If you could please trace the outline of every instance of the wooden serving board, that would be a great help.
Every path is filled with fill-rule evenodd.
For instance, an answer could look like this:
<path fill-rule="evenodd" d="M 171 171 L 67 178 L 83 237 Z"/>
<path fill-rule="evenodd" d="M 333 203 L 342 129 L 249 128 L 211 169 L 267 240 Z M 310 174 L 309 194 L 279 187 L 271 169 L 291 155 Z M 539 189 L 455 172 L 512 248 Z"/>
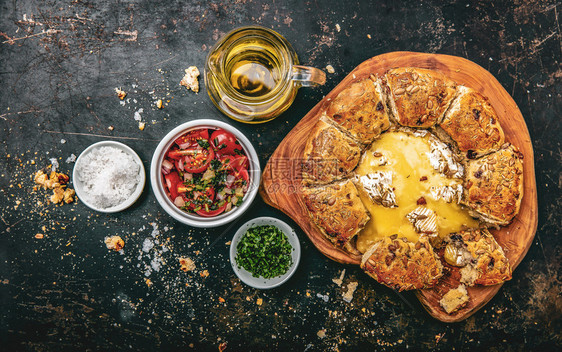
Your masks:
<path fill-rule="evenodd" d="M 331 259 L 345 264 L 360 264 L 360 256 L 353 256 L 334 247 L 311 221 L 301 196 L 301 167 L 303 151 L 310 131 L 331 100 L 352 82 L 368 77 L 372 74 L 382 74 L 391 68 L 407 66 L 439 70 L 457 83 L 473 88 L 487 97 L 496 111 L 507 140 L 516 146 L 524 155 L 524 193 L 520 211 L 511 224 L 496 231 L 492 231 L 498 242 L 503 248 L 513 269 L 520 263 L 531 245 L 537 228 L 538 218 L 537 198 L 532 144 L 523 116 L 512 98 L 495 78 L 487 71 L 480 66 L 463 58 L 445 55 L 408 52 L 392 52 L 374 57 L 360 64 L 297 124 L 280 144 L 268 162 L 264 170 L 260 187 L 260 193 L 265 202 L 287 214 L 303 229 L 317 249 Z M 441 308 L 438 302 L 447 291 L 458 286 L 459 278 L 458 271 L 453 271 L 446 274 L 435 288 L 415 291 L 419 300 L 432 317 L 445 322 L 456 322 L 466 319 L 487 303 L 500 289 L 501 285 L 468 287 L 468 292 L 471 299 L 467 306 L 454 314 L 448 315 Z"/>

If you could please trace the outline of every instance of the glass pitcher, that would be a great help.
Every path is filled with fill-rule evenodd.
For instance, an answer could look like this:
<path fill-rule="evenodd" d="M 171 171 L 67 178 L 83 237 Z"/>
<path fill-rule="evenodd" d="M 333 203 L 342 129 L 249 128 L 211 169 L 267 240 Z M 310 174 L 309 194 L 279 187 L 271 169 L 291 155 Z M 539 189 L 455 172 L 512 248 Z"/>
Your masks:
<path fill-rule="evenodd" d="M 204 78 L 209 96 L 217 108 L 232 119 L 247 123 L 261 123 L 269 121 L 280 115 L 291 105 L 295 98 L 298 90 L 302 86 L 308 87 L 325 84 L 326 76 L 324 72 L 315 68 L 298 65 L 298 59 L 294 50 L 284 37 L 273 30 L 257 26 L 249 26 L 235 29 L 219 40 L 212 48 L 207 58 L 205 67 Z"/>

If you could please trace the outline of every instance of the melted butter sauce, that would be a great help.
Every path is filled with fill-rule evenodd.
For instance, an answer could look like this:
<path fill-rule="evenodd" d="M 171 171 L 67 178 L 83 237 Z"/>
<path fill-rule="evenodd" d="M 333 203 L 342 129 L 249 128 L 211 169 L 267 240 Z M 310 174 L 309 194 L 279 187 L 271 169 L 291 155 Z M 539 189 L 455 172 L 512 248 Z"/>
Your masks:
<path fill-rule="evenodd" d="M 437 219 L 438 231 L 440 236 L 459 231 L 464 227 L 478 227 L 478 222 L 469 215 L 467 210 L 455 203 L 448 203 L 443 200 L 435 201 L 430 190 L 432 186 L 438 187 L 449 185 L 462 184 L 462 180 L 449 178 L 433 169 L 427 155 L 430 151 L 429 136 L 419 137 L 403 132 L 387 132 L 374 142 L 364 155 L 356 171 L 359 176 L 378 171 L 392 171 L 392 183 L 398 207 L 388 208 L 373 202 L 367 194 L 360 190 L 360 196 L 371 217 L 365 228 L 359 233 L 357 241 L 357 249 L 363 253 L 379 238 L 396 234 L 400 237 L 405 237 L 414 242 L 418 240 L 419 236 L 411 222 L 405 216 L 418 207 L 418 201 L 422 196 L 427 203 L 427 207 L 435 212 Z M 386 160 L 386 164 L 380 165 L 382 160 Z M 425 181 L 419 180 L 428 177 Z"/>

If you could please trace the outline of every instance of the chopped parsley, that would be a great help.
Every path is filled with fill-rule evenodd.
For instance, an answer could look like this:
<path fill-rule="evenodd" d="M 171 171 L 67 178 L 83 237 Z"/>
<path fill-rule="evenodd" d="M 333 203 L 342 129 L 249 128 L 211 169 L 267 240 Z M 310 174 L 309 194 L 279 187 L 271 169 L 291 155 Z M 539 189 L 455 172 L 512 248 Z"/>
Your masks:
<path fill-rule="evenodd" d="M 279 229 L 272 225 L 264 225 L 250 228 L 243 236 L 237 246 L 237 254 L 235 259 L 238 266 L 243 268 L 249 272 L 255 277 L 262 277 L 267 279 L 277 277 L 286 273 L 293 263 L 291 253 L 293 249 L 286 235 Z"/>
<path fill-rule="evenodd" d="M 197 139 L 197 142 L 199 146 L 205 149 L 208 149 L 210 146 L 209 142 L 207 141 L 209 140 L 203 139 Z"/>
<path fill-rule="evenodd" d="M 217 159 L 213 159 L 212 161 L 211 159 L 211 167 L 215 170 L 216 170 L 220 169 L 222 165 L 221 161 Z"/>

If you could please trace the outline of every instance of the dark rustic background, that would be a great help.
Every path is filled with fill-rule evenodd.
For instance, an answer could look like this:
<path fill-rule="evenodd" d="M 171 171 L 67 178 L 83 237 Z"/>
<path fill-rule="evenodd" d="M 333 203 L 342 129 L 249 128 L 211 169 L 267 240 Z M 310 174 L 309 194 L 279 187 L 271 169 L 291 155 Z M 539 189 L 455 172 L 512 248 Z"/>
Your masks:
<path fill-rule="evenodd" d="M 560 161 L 561 63 L 560 2 L 554 1 L 320 1 L 278 1 L 252 0 L 219 1 L 11 1 L 0 2 L 0 183 L 0 351 L 158 350 L 215 351 L 222 345 L 228 351 L 264 350 L 339 351 L 370 350 L 425 350 L 554 351 L 562 346 L 561 247 Z M 400 50 L 441 53 L 466 57 L 490 71 L 514 98 L 523 113 L 533 141 L 539 201 L 539 228 L 529 253 L 495 298 L 479 312 L 464 322 L 446 325 L 428 316 L 410 293 L 402 298 L 363 274 L 358 267 L 344 266 L 324 258 L 298 229 L 304 255 L 296 275 L 283 287 L 268 291 L 253 290 L 238 281 L 230 267 L 227 243 L 240 223 L 257 216 L 268 215 L 295 223 L 257 198 L 251 210 L 235 225 L 201 231 L 176 222 L 159 208 L 148 184 L 140 201 L 123 213 L 109 215 L 93 212 L 79 202 L 61 207 L 45 204 L 46 192 L 33 192 L 32 174 L 57 157 L 62 172 L 71 173 L 73 165 L 65 160 L 95 142 L 107 139 L 122 141 L 137 151 L 147 169 L 157 143 L 169 130 L 190 119 L 209 118 L 225 121 L 242 130 L 257 147 L 262 167 L 289 130 L 356 65 L 375 55 Z M 193 64 L 201 69 L 212 44 L 232 28 L 256 23 L 279 31 L 294 45 L 302 63 L 322 68 L 332 64 L 335 70 L 324 87 L 300 90 L 294 105 L 280 118 L 263 125 L 242 125 L 221 115 L 210 102 L 202 81 L 199 95 L 178 86 L 184 69 Z M 118 234 L 126 241 L 123 255 L 106 249 L 102 239 Z M 189 273 L 180 272 L 177 257 L 188 256 L 196 260 L 197 270 Z M 349 282 L 359 282 L 350 304 L 341 298 Z M 124 103 L 115 96 L 116 86 L 129 93 Z M 332 282 L 346 269 L 342 287 Z M 135 111 L 147 125 L 139 131 Z M 155 100 L 164 99 L 167 106 L 158 111 Z M 157 244 L 146 252 L 141 249 L 146 241 Z"/>

